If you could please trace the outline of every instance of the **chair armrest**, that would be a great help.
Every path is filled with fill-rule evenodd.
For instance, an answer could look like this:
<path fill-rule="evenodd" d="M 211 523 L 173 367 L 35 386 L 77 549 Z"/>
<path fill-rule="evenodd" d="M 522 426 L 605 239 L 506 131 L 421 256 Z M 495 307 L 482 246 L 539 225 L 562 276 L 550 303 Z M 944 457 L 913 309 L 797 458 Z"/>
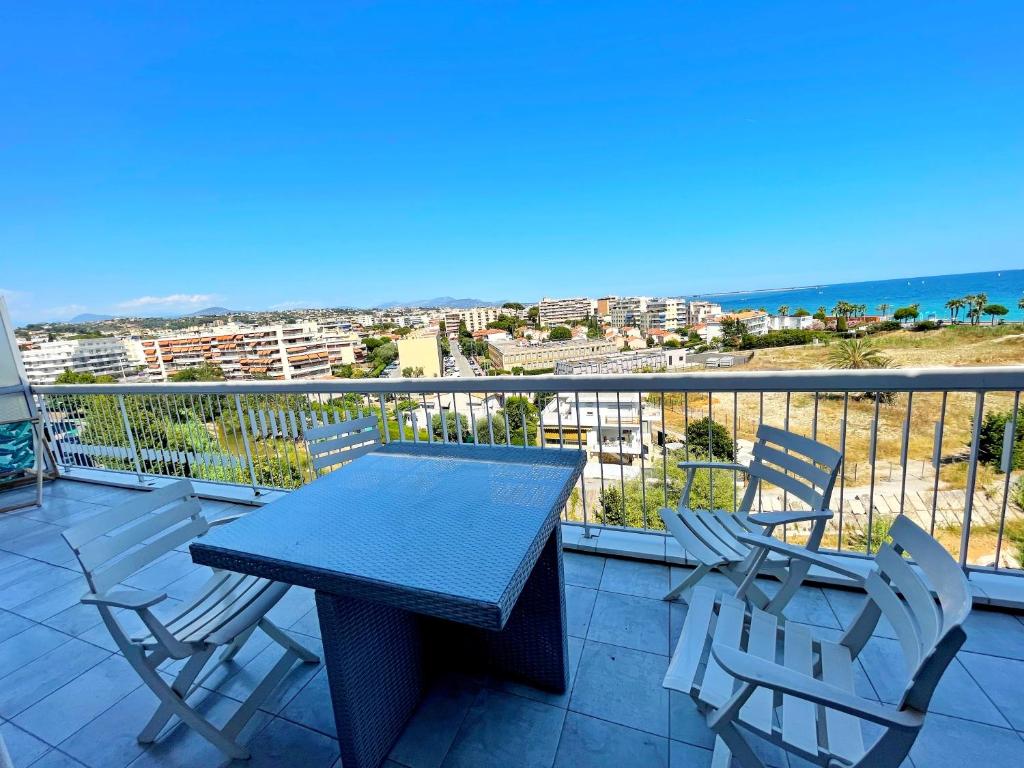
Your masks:
<path fill-rule="evenodd" d="M 715 469 L 732 471 L 735 470 L 744 472 L 748 472 L 748 467 L 737 463 L 718 462 L 706 461 L 684 461 L 677 464 L 679 468 L 687 470 L 704 469 Z"/>
<path fill-rule="evenodd" d="M 237 513 L 226 515 L 208 522 L 209 527 L 213 527 L 229 523 L 239 519 L 245 517 L 250 513 L 247 512 L 243 512 L 241 513 Z"/>
<path fill-rule="evenodd" d="M 749 683 L 793 696 L 882 725 L 911 731 L 919 729 L 924 721 L 924 714 L 911 709 L 901 710 L 880 705 L 843 689 L 778 664 L 721 644 L 712 644 L 712 653 L 717 662 L 732 676 Z"/>
<path fill-rule="evenodd" d="M 146 609 L 167 598 L 167 594 L 140 590 L 120 590 L 102 594 L 88 593 L 81 598 L 81 602 L 85 604 L 102 605 L 139 611 Z"/>
<path fill-rule="evenodd" d="M 863 582 L 863 575 L 859 572 L 841 565 L 833 558 L 821 553 L 792 545 L 762 534 L 739 534 L 736 539 L 751 546 L 768 550 L 796 558 L 855 580 L 859 582 Z"/>
<path fill-rule="evenodd" d="M 792 523 L 828 520 L 834 516 L 833 512 L 829 510 L 823 511 L 802 511 L 751 513 L 747 515 L 746 519 L 761 526 L 771 526 L 784 525 Z"/>

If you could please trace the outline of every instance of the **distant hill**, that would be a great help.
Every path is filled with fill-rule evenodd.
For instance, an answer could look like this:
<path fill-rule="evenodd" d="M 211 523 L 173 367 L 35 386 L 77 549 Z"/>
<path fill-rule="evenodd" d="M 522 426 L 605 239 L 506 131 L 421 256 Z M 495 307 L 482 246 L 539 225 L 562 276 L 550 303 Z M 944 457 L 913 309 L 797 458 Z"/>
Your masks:
<path fill-rule="evenodd" d="M 183 314 L 181 317 L 188 317 L 211 316 L 233 314 L 235 311 L 222 307 L 211 307 L 193 312 Z"/>
<path fill-rule="evenodd" d="M 115 319 L 114 316 L 90 313 L 81 313 L 71 318 L 68 322 L 73 323 L 82 323 L 101 322 Z"/>
<path fill-rule="evenodd" d="M 435 298 L 404 301 L 388 302 L 376 305 L 374 309 L 392 309 L 398 307 L 414 307 L 431 308 L 446 307 L 464 309 L 487 306 L 499 306 L 505 301 L 489 301 L 472 298 L 456 298 L 449 296 L 444 296 Z"/>

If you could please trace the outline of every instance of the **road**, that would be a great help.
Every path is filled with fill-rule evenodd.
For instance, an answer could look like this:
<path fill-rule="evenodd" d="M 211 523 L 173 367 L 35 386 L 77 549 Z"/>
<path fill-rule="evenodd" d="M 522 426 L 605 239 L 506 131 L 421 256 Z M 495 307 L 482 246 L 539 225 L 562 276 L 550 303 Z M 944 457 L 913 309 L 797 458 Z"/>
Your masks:
<path fill-rule="evenodd" d="M 455 361 L 459 377 L 471 378 L 475 375 L 467 359 L 462 352 L 456 340 L 451 343 L 451 354 Z"/>

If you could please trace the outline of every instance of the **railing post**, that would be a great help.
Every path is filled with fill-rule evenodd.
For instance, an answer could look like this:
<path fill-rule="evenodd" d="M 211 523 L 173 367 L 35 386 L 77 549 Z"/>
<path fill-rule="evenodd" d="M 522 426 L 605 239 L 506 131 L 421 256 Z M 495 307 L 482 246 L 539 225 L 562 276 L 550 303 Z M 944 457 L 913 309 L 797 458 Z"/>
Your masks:
<path fill-rule="evenodd" d="M 970 539 L 970 531 L 973 508 L 973 497 L 976 484 L 977 467 L 980 439 L 980 429 L 983 416 L 985 394 L 982 390 L 976 393 L 976 399 L 972 430 L 969 461 L 966 483 L 965 496 L 965 504 L 959 555 L 959 563 L 962 568 L 967 569 L 968 548 Z"/>
<path fill-rule="evenodd" d="M 257 484 L 253 458 L 245 425 L 243 410 L 241 404 L 239 395 L 235 393 L 234 397 L 239 421 L 239 427 L 241 433 L 251 480 L 251 485 L 255 496 L 260 496 L 260 491 Z"/>
<path fill-rule="evenodd" d="M 119 394 L 117 398 L 126 434 L 138 481 L 141 485 L 145 483 L 141 467 L 137 446 L 127 413 L 123 394 Z"/>

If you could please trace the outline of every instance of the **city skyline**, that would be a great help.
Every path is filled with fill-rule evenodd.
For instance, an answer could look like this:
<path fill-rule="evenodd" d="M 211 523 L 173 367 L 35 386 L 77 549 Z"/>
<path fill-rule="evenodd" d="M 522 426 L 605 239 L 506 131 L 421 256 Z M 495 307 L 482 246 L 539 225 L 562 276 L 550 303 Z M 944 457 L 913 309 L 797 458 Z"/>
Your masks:
<path fill-rule="evenodd" d="M 797 2 L 732 12 L 689 4 L 515 6 L 320 6 L 298 10 L 208 8 L 201 16 L 176 7 L 20 9 L 0 33 L 0 96 L 8 107 L 0 133 L 0 246 L 5 268 L 0 282 L 19 321 L 69 318 L 79 313 L 181 313 L 215 304 L 240 309 L 372 304 L 433 296 L 480 297 L 600 294 L 610 284 L 623 294 L 708 292 L 773 288 L 1009 267 L 1021 263 L 1024 164 L 1017 130 L 1024 119 L 1019 39 L 1024 13 L 1016 3 L 992 3 L 985 11 L 920 3 L 835 7 Z"/>

